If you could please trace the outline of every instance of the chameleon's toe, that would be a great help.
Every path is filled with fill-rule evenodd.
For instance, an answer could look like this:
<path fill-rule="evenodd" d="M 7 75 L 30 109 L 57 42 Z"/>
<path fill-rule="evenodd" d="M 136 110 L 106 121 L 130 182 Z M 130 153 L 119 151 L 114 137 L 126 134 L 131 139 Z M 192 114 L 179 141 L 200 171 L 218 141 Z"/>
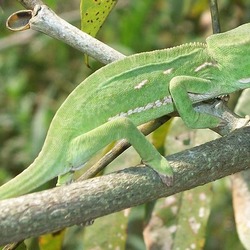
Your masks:
<path fill-rule="evenodd" d="M 169 187 L 173 186 L 174 180 L 174 175 L 169 176 L 169 175 L 162 174 L 157 172 L 161 179 L 164 184 Z"/>
<path fill-rule="evenodd" d="M 147 166 L 148 165 L 153 168 L 153 169 L 159 176 L 164 184 L 169 187 L 172 186 L 173 186 L 174 180 L 174 176 L 173 171 L 168 161 L 162 156 L 160 156 L 160 158 L 152 160 L 153 161 L 147 162 Z"/>

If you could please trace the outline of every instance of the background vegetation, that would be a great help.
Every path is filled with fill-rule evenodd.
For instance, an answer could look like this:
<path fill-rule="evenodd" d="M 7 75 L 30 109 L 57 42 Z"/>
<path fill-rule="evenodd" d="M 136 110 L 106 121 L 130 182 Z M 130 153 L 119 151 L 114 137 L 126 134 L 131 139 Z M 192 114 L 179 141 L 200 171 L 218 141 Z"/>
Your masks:
<path fill-rule="evenodd" d="M 66 45 L 50 38 L 43 34 L 33 33 L 29 31 L 14 34 L 5 28 L 5 22 L 8 16 L 21 8 L 17 1 L 1 0 L 0 5 L 0 167 L 0 185 L 15 176 L 30 164 L 40 150 L 49 125 L 54 113 L 70 92 L 84 79 L 95 70 L 103 65 L 90 59 L 91 68 L 86 67 L 82 54 Z M 212 33 L 208 1 L 204 0 L 145 0 L 141 1 L 123 0 L 118 3 L 101 30 L 98 35 L 98 39 L 128 55 L 134 53 L 170 47 L 188 42 L 202 41 Z M 98 245 L 102 249 L 106 249 L 110 243 L 111 249 L 116 245 L 128 249 L 144 249 L 152 243 L 155 236 L 158 241 L 165 240 L 170 245 L 173 235 L 177 236 L 182 234 L 174 228 L 181 223 L 181 218 L 186 218 L 182 211 L 189 211 L 188 207 L 181 207 L 183 201 L 188 200 L 189 193 L 159 200 L 156 204 L 148 204 L 99 219 L 90 227 L 85 229 L 74 227 L 58 234 L 43 237 L 29 241 L 30 249 L 38 249 L 38 243 L 41 249 L 50 249 L 49 244 L 53 244 L 51 249 L 59 249 L 64 241 L 64 249 L 93 249 Z M 196 239 L 196 245 L 201 247 L 205 244 L 204 249 L 244 249 L 237 236 L 234 222 L 229 179 L 225 179 L 202 188 L 192 195 L 193 202 L 196 194 L 198 198 L 204 192 L 209 195 L 205 200 L 203 206 L 207 207 L 208 227 L 204 227 L 203 235 Z M 219 4 L 222 32 L 250 21 L 250 2 L 246 0 L 220 0 Z M 186 130 L 179 121 L 175 121 L 177 129 L 168 136 L 167 140 L 175 143 L 176 149 L 165 148 L 166 152 L 171 153 L 178 150 L 196 145 L 201 142 L 199 132 Z M 80 28 L 79 0 L 66 1 L 48 1 L 44 1 L 57 12 L 66 15 L 66 19 Z M 117 161 L 114 166 L 127 166 L 128 153 Z M 174 125 L 167 124 L 160 133 L 169 133 L 169 129 Z M 188 237 L 179 236 L 179 240 L 187 241 Z M 150 217 L 153 205 L 155 205 L 154 215 Z M 162 228 L 162 222 L 166 226 L 168 230 Z M 160 224 L 156 221 L 160 216 L 161 220 Z M 138 164 L 138 157 L 133 161 Z M 215 135 L 208 134 L 209 139 Z M 135 155 L 130 150 L 129 154 Z M 54 186 L 54 182 L 48 185 Z"/>

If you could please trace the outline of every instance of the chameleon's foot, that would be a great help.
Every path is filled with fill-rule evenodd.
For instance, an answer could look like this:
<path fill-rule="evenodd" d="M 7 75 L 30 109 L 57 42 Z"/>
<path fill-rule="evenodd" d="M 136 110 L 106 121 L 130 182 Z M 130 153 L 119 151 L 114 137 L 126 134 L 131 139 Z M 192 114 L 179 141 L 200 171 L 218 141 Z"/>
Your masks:
<path fill-rule="evenodd" d="M 173 186 L 174 180 L 174 175 L 170 176 L 162 174 L 158 172 L 157 173 L 161 179 L 164 184 L 169 187 Z"/>
<path fill-rule="evenodd" d="M 56 186 L 68 185 L 69 184 L 73 182 L 73 179 L 74 171 L 69 171 L 68 173 L 64 174 L 58 176 L 58 178 Z"/>
<path fill-rule="evenodd" d="M 218 127 L 221 128 L 219 127 L 224 127 L 229 123 L 225 120 L 221 120 L 218 125 L 213 128 Z"/>
<path fill-rule="evenodd" d="M 174 176 L 173 171 L 170 165 L 166 159 L 162 156 L 159 158 L 146 163 L 148 164 L 145 165 L 148 165 L 153 168 L 154 171 L 158 174 L 161 179 L 161 180 L 165 185 L 169 187 L 173 186 L 174 180 Z"/>

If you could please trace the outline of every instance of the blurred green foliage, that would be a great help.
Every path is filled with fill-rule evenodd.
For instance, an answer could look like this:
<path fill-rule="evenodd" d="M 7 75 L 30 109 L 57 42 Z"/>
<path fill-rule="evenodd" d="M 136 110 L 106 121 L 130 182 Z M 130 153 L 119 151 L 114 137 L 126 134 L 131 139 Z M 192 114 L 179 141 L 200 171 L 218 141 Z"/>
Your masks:
<path fill-rule="evenodd" d="M 0 0 L 0 7 L 0 184 L 15 176 L 30 164 L 40 150 L 49 125 L 54 113 L 70 92 L 83 80 L 96 69 L 103 65 L 92 60 L 90 60 L 91 70 L 84 65 L 83 55 L 68 46 L 50 38 L 43 34 L 36 33 L 29 35 L 29 31 L 14 34 L 5 28 L 5 21 L 10 14 L 22 8 L 15 0 Z M 120 0 L 99 33 L 98 38 L 102 41 L 127 54 L 169 47 L 192 41 L 203 41 L 211 32 L 210 16 L 208 1 L 204 0 L 144 0 L 140 1 L 126 0 Z M 243 249 L 236 234 L 233 216 L 231 197 L 227 181 L 221 181 L 214 184 L 214 193 L 213 204 L 206 234 L 205 249 Z M 220 0 L 219 5 L 222 31 L 233 28 L 243 23 L 250 21 L 250 0 Z M 145 220 L 148 216 L 146 207 L 132 208 L 131 217 L 127 218 L 128 227 L 122 228 L 121 232 L 124 242 L 120 249 L 146 249 L 142 237 L 142 232 L 135 229 L 143 227 Z M 65 249 L 83 249 L 83 230 L 73 227 L 65 233 Z M 44 1 L 59 14 L 79 10 L 79 1 L 48 1 Z M 80 27 L 80 14 L 68 15 L 68 21 Z M 119 217 L 121 222 L 125 223 L 124 213 L 120 213 Z M 88 232 L 85 236 L 87 240 L 93 233 Z M 126 234 L 130 235 L 130 240 L 127 240 Z M 111 223 L 118 222 L 114 218 Z M 102 249 L 108 249 L 102 246 Z"/>

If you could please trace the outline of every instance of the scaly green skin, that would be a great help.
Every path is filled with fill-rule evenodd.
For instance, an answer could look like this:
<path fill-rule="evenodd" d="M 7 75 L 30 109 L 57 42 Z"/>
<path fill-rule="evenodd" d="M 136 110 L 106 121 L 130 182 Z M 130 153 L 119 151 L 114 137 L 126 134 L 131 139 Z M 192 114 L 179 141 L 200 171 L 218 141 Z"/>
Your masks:
<path fill-rule="evenodd" d="M 177 110 L 184 121 L 191 128 L 208 128 L 220 125 L 220 119 L 210 115 L 195 112 L 192 106 L 193 103 L 205 100 L 250 87 L 250 24 L 246 24 L 228 32 L 211 36 L 206 40 L 206 44 L 195 43 L 182 45 L 174 48 L 137 54 L 105 66 L 93 74 L 80 84 L 68 97 L 57 112 L 51 124 L 42 150 L 34 162 L 23 172 L 0 188 L 0 199 L 18 196 L 29 192 L 56 176 L 65 176 L 81 166 L 99 150 L 111 142 L 125 137 L 140 155 L 144 163 L 154 168 L 160 175 L 164 183 L 170 186 L 174 178 L 169 164 L 135 127 L 151 120 Z"/>

